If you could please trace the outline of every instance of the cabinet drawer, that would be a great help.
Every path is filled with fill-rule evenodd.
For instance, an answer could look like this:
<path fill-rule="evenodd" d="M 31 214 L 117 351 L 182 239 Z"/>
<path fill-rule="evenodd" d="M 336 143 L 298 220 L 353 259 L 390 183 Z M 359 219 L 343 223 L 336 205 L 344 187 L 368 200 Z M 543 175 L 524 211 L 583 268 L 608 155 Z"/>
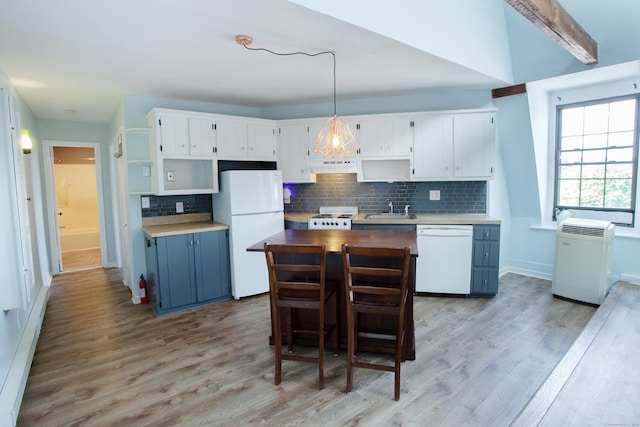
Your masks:
<path fill-rule="evenodd" d="M 489 226 L 474 226 L 474 237 L 473 235 L 474 240 L 497 241 L 499 241 L 500 237 L 500 227 L 496 225 Z"/>
<path fill-rule="evenodd" d="M 483 268 L 472 270 L 471 287 L 471 294 L 478 295 L 495 295 L 498 291 L 498 270 L 494 268 L 487 269 Z"/>
<path fill-rule="evenodd" d="M 499 242 L 474 241 L 473 254 L 473 267 L 498 267 L 499 263 Z"/>

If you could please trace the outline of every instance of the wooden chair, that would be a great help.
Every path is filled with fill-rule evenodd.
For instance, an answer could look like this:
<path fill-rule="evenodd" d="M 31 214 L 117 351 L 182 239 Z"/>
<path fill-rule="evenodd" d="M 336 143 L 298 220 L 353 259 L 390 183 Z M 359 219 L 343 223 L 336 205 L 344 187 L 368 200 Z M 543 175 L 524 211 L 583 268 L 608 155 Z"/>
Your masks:
<path fill-rule="evenodd" d="M 274 337 L 275 351 L 275 385 L 280 384 L 282 375 L 282 360 L 300 361 L 317 363 L 319 371 L 319 389 L 323 389 L 323 368 L 325 339 L 332 335 L 332 346 L 335 354 L 338 353 L 337 318 L 337 307 L 336 286 L 325 280 L 326 260 L 326 244 L 316 245 L 271 244 L 265 242 L 264 247 L 269 275 L 271 308 L 273 320 L 272 332 Z M 292 354 L 294 339 L 298 335 L 310 335 L 317 339 L 318 351 L 317 357 Z M 317 330 L 298 329 L 294 323 L 295 309 L 318 310 Z M 289 354 L 282 354 L 282 315 L 286 314 L 286 337 Z M 330 323 L 326 325 L 326 308 L 330 308 L 331 318 Z"/>
<path fill-rule="evenodd" d="M 347 321 L 347 380 L 346 391 L 351 392 L 353 385 L 353 368 L 358 367 L 391 372 L 395 373 L 394 399 L 400 400 L 400 369 L 405 333 L 405 312 L 408 293 L 408 281 L 410 261 L 410 248 L 384 248 L 362 247 L 343 245 L 342 250 L 344 268 Z M 392 344 L 391 351 L 395 357 L 393 366 L 359 361 L 356 355 L 359 337 L 371 340 L 384 340 Z M 393 317 L 396 323 L 395 333 L 388 334 L 377 331 L 359 331 L 358 326 L 358 318 L 359 314 Z"/>

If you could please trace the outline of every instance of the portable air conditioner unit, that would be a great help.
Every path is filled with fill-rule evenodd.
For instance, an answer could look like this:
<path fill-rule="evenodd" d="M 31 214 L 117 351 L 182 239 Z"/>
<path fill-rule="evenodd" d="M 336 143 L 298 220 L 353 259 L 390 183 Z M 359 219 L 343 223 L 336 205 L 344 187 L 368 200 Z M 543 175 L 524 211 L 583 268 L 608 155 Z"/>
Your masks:
<path fill-rule="evenodd" d="M 568 218 L 560 223 L 557 230 L 555 262 L 552 286 L 553 295 L 583 302 L 599 305 L 603 302 L 610 287 L 609 270 L 615 225 L 608 221 L 573 218 Z"/>

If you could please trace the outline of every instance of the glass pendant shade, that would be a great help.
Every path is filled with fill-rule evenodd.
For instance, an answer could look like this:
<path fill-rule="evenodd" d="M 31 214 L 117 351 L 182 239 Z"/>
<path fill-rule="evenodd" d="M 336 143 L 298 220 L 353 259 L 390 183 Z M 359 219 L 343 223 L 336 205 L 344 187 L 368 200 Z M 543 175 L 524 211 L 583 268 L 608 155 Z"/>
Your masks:
<path fill-rule="evenodd" d="M 351 156 L 359 150 L 354 137 L 347 123 L 336 115 L 325 122 L 319 134 L 313 151 L 325 158 L 339 158 Z"/>

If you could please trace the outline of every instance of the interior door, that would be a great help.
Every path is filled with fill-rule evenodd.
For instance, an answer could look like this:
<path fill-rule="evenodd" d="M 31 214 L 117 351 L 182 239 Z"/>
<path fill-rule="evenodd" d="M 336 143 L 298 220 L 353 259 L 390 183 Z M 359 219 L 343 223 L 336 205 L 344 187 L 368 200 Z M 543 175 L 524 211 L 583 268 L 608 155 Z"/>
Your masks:
<path fill-rule="evenodd" d="M 62 250 L 59 231 L 60 224 L 59 217 L 61 212 L 60 212 L 58 204 L 58 197 L 55 184 L 54 163 L 54 145 L 49 145 L 48 150 L 49 158 L 47 163 L 47 178 L 45 182 L 51 205 L 53 215 L 50 215 L 50 222 L 53 226 L 52 230 L 56 231 L 51 233 L 51 242 L 55 250 L 51 252 L 53 272 L 54 275 L 62 271 L 63 271 Z"/>

